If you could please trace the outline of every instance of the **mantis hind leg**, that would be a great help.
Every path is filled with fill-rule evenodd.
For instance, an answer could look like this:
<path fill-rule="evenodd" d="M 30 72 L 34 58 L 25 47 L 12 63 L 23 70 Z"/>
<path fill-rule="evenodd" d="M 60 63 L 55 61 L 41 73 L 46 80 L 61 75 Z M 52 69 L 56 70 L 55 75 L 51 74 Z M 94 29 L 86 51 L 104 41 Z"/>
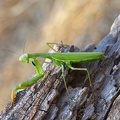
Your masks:
<path fill-rule="evenodd" d="M 90 74 L 87 68 L 75 68 L 71 66 L 70 62 L 68 63 L 66 63 L 69 68 L 73 70 L 82 70 L 87 72 L 88 78 L 90 85 L 91 87 L 92 85 L 90 77 Z"/>
<path fill-rule="evenodd" d="M 69 90 L 68 92 L 67 85 L 65 80 L 64 71 L 64 67 L 65 66 L 61 65 L 62 69 L 62 75 L 65 87 L 66 90 L 69 97 L 70 97 Z"/>
<path fill-rule="evenodd" d="M 55 50 L 51 45 L 63 46 L 67 46 L 67 45 L 62 43 L 62 41 L 59 43 L 46 43 L 47 46 L 53 50 L 53 51 L 57 52 L 59 52 Z"/>

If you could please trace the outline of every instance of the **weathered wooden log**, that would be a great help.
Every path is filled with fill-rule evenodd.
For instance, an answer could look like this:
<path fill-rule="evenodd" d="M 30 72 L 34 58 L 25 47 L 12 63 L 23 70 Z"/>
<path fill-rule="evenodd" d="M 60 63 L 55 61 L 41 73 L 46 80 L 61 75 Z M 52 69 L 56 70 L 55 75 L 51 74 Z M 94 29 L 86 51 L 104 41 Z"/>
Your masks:
<path fill-rule="evenodd" d="M 101 51 L 106 53 L 103 59 L 88 63 L 80 64 L 73 64 L 73 66 L 80 67 L 87 67 L 90 73 L 91 78 L 92 82 L 92 88 L 89 87 L 89 82 L 86 76 L 86 72 L 82 71 L 74 71 L 70 70 L 66 65 L 65 70 L 65 75 L 66 81 L 68 85 L 68 89 L 70 94 L 70 97 L 67 95 L 62 78 L 61 73 L 61 68 L 56 66 L 47 64 L 43 66 L 45 71 L 45 76 L 34 85 L 24 90 L 17 92 L 15 99 L 15 103 L 11 106 L 9 102 L 0 114 L 0 119 L 3 120 L 62 120 L 77 120 L 75 119 L 84 120 L 89 120 L 87 119 L 96 120 L 120 120 L 120 107 L 119 103 L 120 99 L 120 46 L 120 15 L 115 21 L 112 26 L 110 32 L 96 47 L 92 44 L 85 48 L 83 51 Z M 73 46 L 61 47 L 60 45 L 59 49 L 64 52 L 69 51 L 78 51 L 78 48 Z"/>

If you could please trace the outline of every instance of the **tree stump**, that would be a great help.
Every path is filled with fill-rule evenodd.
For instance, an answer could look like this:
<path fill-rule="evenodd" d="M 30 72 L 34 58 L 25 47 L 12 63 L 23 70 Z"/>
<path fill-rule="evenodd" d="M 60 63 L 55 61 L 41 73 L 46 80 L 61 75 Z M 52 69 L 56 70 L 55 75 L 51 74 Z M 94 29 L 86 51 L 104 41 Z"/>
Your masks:
<path fill-rule="evenodd" d="M 74 71 L 65 66 L 65 78 L 68 86 L 68 90 L 70 94 L 70 97 L 68 97 L 61 74 L 61 68 L 50 64 L 43 65 L 45 72 L 44 77 L 35 84 L 28 88 L 21 91 L 17 92 L 15 99 L 15 103 L 11 106 L 11 102 L 9 102 L 0 114 L 0 119 L 3 120 L 89 120 L 120 120 L 120 104 L 119 106 L 120 100 L 120 44 L 120 17 L 119 15 L 113 24 L 111 28 L 110 32 L 96 47 L 92 44 L 86 47 L 83 51 L 95 51 L 104 52 L 105 54 L 104 59 L 86 63 L 78 64 L 73 64 L 73 66 L 78 67 L 87 67 L 90 73 L 91 78 L 92 82 L 92 87 L 89 86 L 89 82 L 85 71 Z M 69 46 L 65 47 L 60 45 L 59 50 L 63 52 L 74 51 L 78 51 L 78 48 L 74 46 Z"/>

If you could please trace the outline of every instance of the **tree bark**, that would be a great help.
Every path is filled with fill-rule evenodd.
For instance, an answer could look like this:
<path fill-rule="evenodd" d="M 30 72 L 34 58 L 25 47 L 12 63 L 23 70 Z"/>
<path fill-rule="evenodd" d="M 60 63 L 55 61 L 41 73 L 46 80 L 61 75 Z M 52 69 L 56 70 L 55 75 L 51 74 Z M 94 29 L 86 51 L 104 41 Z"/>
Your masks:
<path fill-rule="evenodd" d="M 44 77 L 35 84 L 28 88 L 21 91 L 17 92 L 15 99 L 15 103 L 11 106 L 11 102 L 9 102 L 0 114 L 0 119 L 5 120 L 77 120 L 89 120 L 87 119 L 94 120 L 120 120 L 120 104 L 119 106 L 120 100 L 120 44 L 120 16 L 118 16 L 112 26 L 110 32 L 96 47 L 92 44 L 86 47 L 83 51 L 95 51 L 104 52 L 105 54 L 103 59 L 87 63 L 78 64 L 78 63 L 72 65 L 78 67 L 87 67 L 90 73 L 91 78 L 92 82 L 92 87 L 89 86 L 89 81 L 87 80 L 87 76 L 85 71 L 74 71 L 65 66 L 65 71 L 64 73 L 70 95 L 68 96 L 66 91 L 64 85 L 61 74 L 61 68 L 50 64 L 44 64 L 43 67 L 45 71 Z M 71 51 L 78 51 L 78 48 L 74 46 L 66 46 L 68 47 L 59 46 L 59 50 L 63 52 Z"/>

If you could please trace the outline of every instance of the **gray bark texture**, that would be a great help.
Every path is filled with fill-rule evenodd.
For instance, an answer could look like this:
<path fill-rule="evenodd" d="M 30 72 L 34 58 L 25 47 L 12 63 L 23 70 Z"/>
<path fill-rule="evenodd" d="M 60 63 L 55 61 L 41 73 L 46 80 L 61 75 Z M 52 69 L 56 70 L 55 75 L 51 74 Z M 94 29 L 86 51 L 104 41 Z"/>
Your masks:
<path fill-rule="evenodd" d="M 68 96 L 65 88 L 61 73 L 61 67 L 56 66 L 51 64 L 44 64 L 43 67 L 45 71 L 44 77 L 35 84 L 28 88 L 21 91 L 17 92 L 15 99 L 15 103 L 11 106 L 11 102 L 8 103 L 5 108 L 1 111 L 0 116 L 0 120 L 89 120 L 120 120 L 120 16 L 118 16 L 112 26 L 109 34 L 96 46 L 91 44 L 81 51 L 97 51 L 105 53 L 104 57 L 100 60 L 95 61 L 86 63 L 74 63 L 73 66 L 78 67 L 83 67 L 88 68 L 91 78 L 92 83 L 92 87 L 89 86 L 89 82 L 85 71 L 74 71 L 65 66 L 65 71 L 64 73 L 70 96 Z M 63 52 L 74 51 L 79 51 L 77 47 L 73 46 L 59 46 L 59 50 Z"/>

